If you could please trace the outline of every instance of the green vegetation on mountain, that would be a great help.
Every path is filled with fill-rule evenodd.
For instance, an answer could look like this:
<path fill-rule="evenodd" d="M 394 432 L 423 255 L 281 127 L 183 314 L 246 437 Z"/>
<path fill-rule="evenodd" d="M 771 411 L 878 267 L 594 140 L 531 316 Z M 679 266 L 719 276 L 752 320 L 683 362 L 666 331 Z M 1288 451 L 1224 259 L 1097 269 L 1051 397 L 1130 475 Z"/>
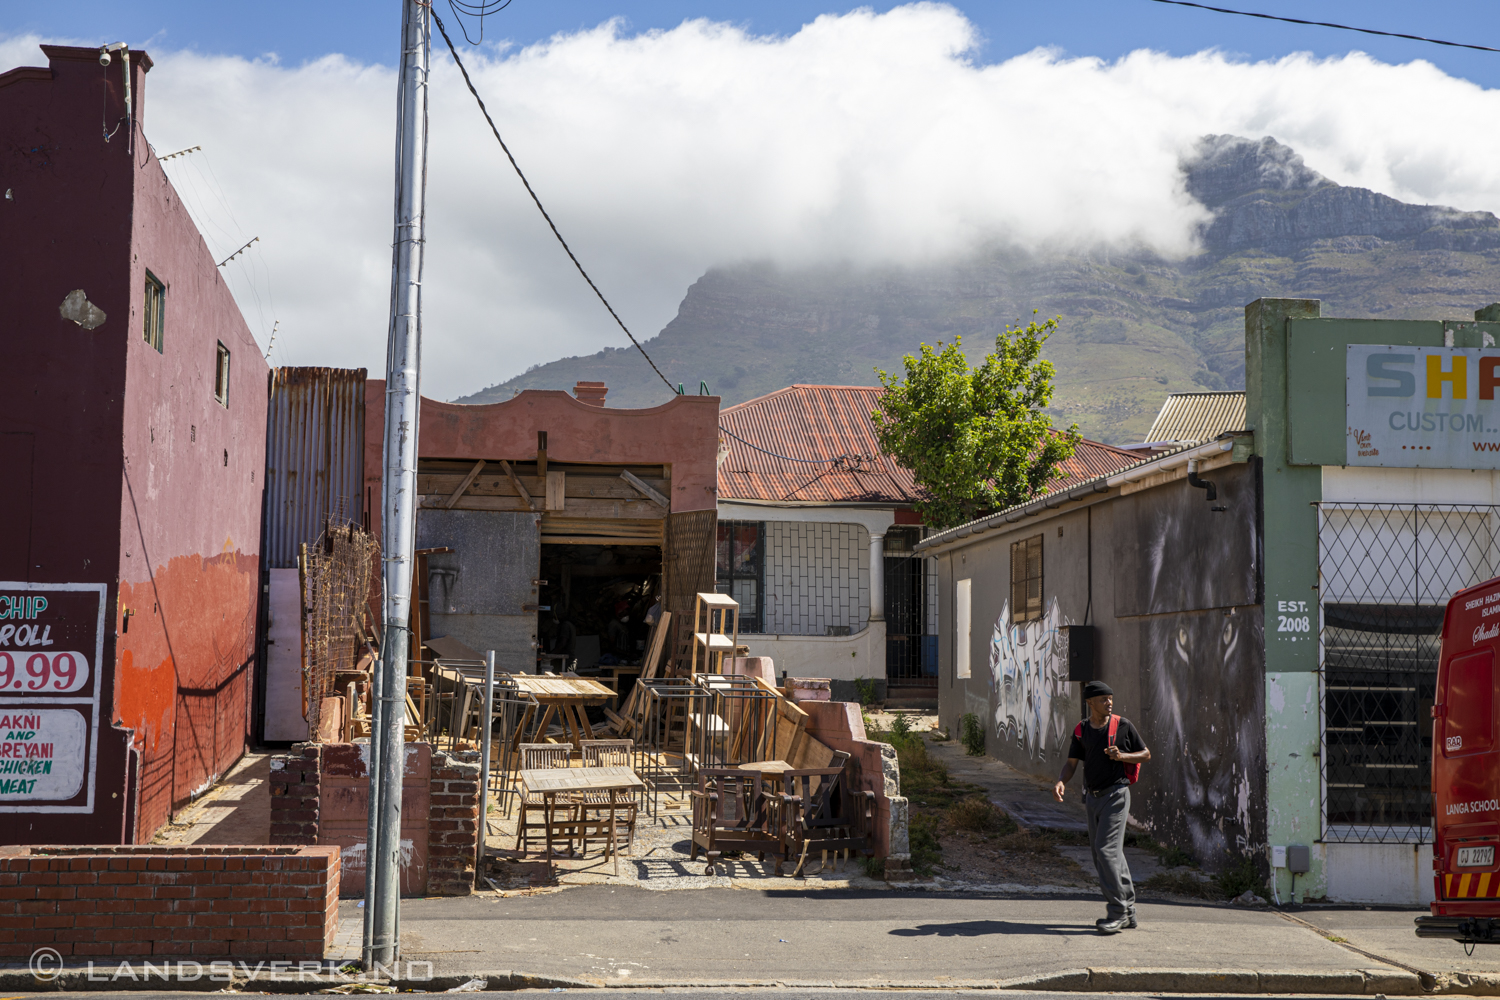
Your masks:
<path fill-rule="evenodd" d="M 1167 259 L 1147 248 L 1102 247 L 1072 252 L 997 247 L 950 264 L 917 268 L 828 267 L 788 270 L 761 263 L 712 269 L 690 287 L 677 316 L 645 347 L 669 378 L 692 391 L 702 380 L 729 405 L 796 383 L 876 385 L 875 369 L 893 370 L 922 344 L 951 343 L 959 335 L 976 362 L 998 334 L 1037 311 L 1061 319 L 1043 352 L 1057 372 L 1050 413 L 1055 427 L 1077 423 L 1084 436 L 1112 443 L 1140 442 L 1167 392 L 1244 387 L 1243 306 L 1257 297 L 1321 298 L 1325 316 L 1472 319 L 1473 310 L 1500 299 L 1500 221 L 1489 213 L 1407 204 L 1365 189 L 1338 185 L 1307 168 L 1292 150 L 1273 141 L 1210 135 L 1182 165 L 1187 191 L 1215 213 L 1200 235 L 1200 250 L 1182 259 Z M 578 379 L 606 381 L 611 405 L 640 406 L 662 402 L 665 390 L 634 349 L 608 349 L 592 356 L 560 359 L 458 401 L 468 403 L 500 401 L 525 388 L 570 389 Z"/>

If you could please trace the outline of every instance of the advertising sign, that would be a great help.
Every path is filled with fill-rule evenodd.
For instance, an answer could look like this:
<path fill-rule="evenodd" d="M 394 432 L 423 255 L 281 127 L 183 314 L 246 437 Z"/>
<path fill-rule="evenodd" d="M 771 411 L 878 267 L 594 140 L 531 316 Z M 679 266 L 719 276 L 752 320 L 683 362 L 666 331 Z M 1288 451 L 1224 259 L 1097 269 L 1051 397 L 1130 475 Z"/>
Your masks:
<path fill-rule="evenodd" d="M 1348 344 L 1346 372 L 1346 465 L 1500 470 L 1500 411 L 1495 398 L 1500 382 L 1500 349 L 1489 349 Z"/>
<path fill-rule="evenodd" d="M 101 668 L 107 587 L 103 584 L 51 584 L 0 582 L 0 812 L 85 813 L 93 812 L 100 719 Z"/>

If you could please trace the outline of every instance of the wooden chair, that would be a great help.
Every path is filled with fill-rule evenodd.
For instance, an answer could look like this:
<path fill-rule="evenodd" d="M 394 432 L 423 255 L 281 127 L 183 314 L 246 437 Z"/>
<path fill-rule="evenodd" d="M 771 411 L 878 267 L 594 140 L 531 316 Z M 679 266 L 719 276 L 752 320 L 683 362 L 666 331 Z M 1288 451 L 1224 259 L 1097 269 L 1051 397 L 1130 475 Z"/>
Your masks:
<path fill-rule="evenodd" d="M 829 851 L 843 852 L 845 861 L 854 850 L 868 854 L 874 820 L 875 796 L 871 791 L 849 789 L 842 765 L 850 755 L 838 751 L 834 767 L 783 771 L 781 801 L 783 812 L 779 830 L 786 858 L 798 858 L 792 876 L 801 878 L 810 850 L 819 850 L 824 868 Z"/>
<path fill-rule="evenodd" d="M 581 740 L 581 750 L 584 767 L 633 767 L 633 739 L 617 739 L 613 740 Z M 626 850 L 627 856 L 631 853 L 639 808 L 639 795 L 633 794 L 622 804 L 617 798 L 614 804 L 618 825 L 622 821 L 627 833 Z M 578 804 L 583 819 L 588 820 L 592 812 L 606 818 L 611 807 L 610 792 L 588 792 L 583 795 Z M 592 824 L 587 829 L 604 830 L 606 823 Z M 587 836 L 582 848 L 587 851 L 588 840 L 595 839 Z M 617 819 L 623 812 L 625 818 Z M 608 835 L 604 833 L 602 837 L 606 840 Z"/>
<path fill-rule="evenodd" d="M 532 836 L 540 836 L 545 840 L 546 831 L 545 802 L 544 796 L 529 794 L 522 788 L 519 795 L 520 809 L 517 831 L 517 849 L 525 854 Z M 521 769 L 533 770 L 570 767 L 572 748 L 570 744 L 523 744 L 519 746 Z M 571 811 L 575 807 L 569 796 L 557 795 L 553 807 L 564 806 Z M 528 822 L 528 816 L 532 809 L 543 816 L 541 821 Z M 572 854 L 572 842 L 570 838 L 568 848 Z"/>
<path fill-rule="evenodd" d="M 706 855 L 705 875 L 712 875 L 723 860 L 725 852 L 735 851 L 754 852 L 763 862 L 769 854 L 774 860 L 774 872 L 779 875 L 786 858 L 784 837 L 778 835 L 780 812 L 777 801 L 762 794 L 762 773 L 734 768 L 703 768 L 698 771 L 698 788 L 689 792 L 693 805 L 693 831 L 689 860 L 694 860 L 700 848 Z"/>

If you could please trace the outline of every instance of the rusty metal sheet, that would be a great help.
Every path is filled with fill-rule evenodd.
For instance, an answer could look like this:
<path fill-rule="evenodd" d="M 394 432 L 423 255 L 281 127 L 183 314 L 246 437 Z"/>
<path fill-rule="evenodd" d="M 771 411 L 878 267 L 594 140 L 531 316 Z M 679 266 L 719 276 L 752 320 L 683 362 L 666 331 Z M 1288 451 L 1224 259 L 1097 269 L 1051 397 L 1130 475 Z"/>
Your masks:
<path fill-rule="evenodd" d="M 718 474 L 719 500 L 743 499 L 822 502 L 862 502 L 907 505 L 922 498 L 911 472 L 882 452 L 871 415 L 885 390 L 875 387 L 795 385 L 720 411 L 721 426 L 738 437 L 723 435 L 725 450 Z M 1141 460 L 1141 455 L 1085 439 L 1062 465 L 1061 474 L 1046 487 L 1048 491 L 1070 487 L 1097 476 L 1112 473 Z M 842 468 L 831 463 L 845 457 Z"/>
<path fill-rule="evenodd" d="M 300 544 L 314 542 L 322 533 L 329 514 L 362 524 L 364 510 L 363 449 L 365 369 L 282 367 L 272 371 L 268 414 L 265 483 L 266 538 L 263 565 L 270 568 L 294 568 Z"/>
<path fill-rule="evenodd" d="M 324 744 L 320 789 L 319 844 L 340 846 L 342 860 L 341 897 L 358 897 L 364 895 L 367 851 L 369 785 L 368 764 L 369 743 Z M 407 743 L 404 763 L 401 820 L 401 895 L 406 896 L 425 895 L 427 879 L 431 765 L 431 746 L 424 743 Z"/>

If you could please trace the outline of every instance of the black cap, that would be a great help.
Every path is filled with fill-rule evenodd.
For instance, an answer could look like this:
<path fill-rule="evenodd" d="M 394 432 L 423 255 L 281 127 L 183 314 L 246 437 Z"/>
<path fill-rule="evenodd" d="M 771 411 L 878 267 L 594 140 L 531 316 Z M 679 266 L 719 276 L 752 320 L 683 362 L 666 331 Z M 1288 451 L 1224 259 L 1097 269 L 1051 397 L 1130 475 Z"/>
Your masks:
<path fill-rule="evenodd" d="M 1092 699 L 1092 698 L 1114 694 L 1113 690 L 1108 685 L 1101 681 L 1088 681 L 1083 688 L 1083 696 L 1085 700 Z"/>

